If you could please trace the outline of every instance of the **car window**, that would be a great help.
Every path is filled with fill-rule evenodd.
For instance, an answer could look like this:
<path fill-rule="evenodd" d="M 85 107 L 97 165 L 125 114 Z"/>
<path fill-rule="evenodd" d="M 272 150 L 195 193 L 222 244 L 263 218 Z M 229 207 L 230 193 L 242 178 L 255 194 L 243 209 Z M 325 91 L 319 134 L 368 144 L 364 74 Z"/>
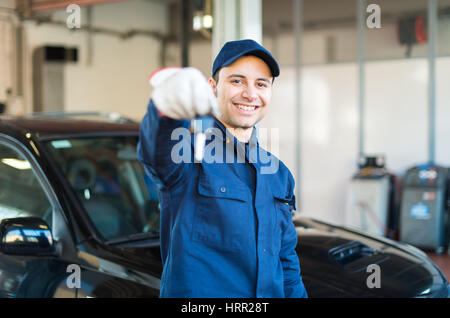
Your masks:
<path fill-rule="evenodd" d="M 52 206 L 31 166 L 30 162 L 20 153 L 15 149 L 3 143 L 0 143 L 0 220 L 7 218 L 26 217 L 38 217 L 44 219 L 51 228 L 52 225 Z"/>
<path fill-rule="evenodd" d="M 159 203 L 155 186 L 146 176 L 144 168 L 137 159 L 136 151 L 138 136 L 118 136 L 116 137 L 98 137 L 62 139 L 49 141 L 45 145 L 62 171 L 75 194 L 83 205 L 88 215 L 99 232 L 107 240 L 118 240 L 149 236 L 158 237 L 159 231 Z"/>

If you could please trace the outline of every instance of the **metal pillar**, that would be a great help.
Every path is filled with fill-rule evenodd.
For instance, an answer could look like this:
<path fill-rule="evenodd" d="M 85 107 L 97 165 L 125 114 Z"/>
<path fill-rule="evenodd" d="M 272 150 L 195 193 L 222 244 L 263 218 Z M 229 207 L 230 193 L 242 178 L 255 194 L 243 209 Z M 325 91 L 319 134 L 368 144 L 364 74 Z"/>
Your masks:
<path fill-rule="evenodd" d="M 241 0 L 238 1 L 240 9 L 239 19 L 240 19 L 239 26 L 240 24 L 240 39 L 250 38 L 261 44 L 262 44 L 262 0 Z"/>
<path fill-rule="evenodd" d="M 428 105 L 429 109 L 428 118 L 428 127 L 429 131 L 428 136 L 428 159 L 430 163 L 435 163 L 435 128 L 436 110 L 435 112 L 436 104 L 436 64 L 435 66 L 437 47 L 437 30 L 438 8 L 438 0 L 428 0 L 428 67 L 429 71 L 428 90 Z"/>
<path fill-rule="evenodd" d="M 180 29 L 180 33 L 181 67 L 185 67 L 189 66 L 189 56 L 190 34 L 192 26 L 192 16 L 191 12 L 192 6 L 191 0 L 180 0 L 180 14 L 181 18 Z"/>
<path fill-rule="evenodd" d="M 295 89 L 296 131 L 296 168 L 295 173 L 296 185 L 295 189 L 297 213 L 302 212 L 301 188 L 302 190 L 301 181 L 301 146 L 302 142 L 301 125 L 301 70 L 302 55 L 301 54 L 301 37 L 303 30 L 303 0 L 293 0 L 293 17 L 294 25 L 295 47 Z"/>
<path fill-rule="evenodd" d="M 213 41 L 213 52 L 212 56 L 215 57 L 223 45 L 228 41 L 250 38 L 262 44 L 262 0 L 214 0 L 213 5 L 214 16 Z"/>
<path fill-rule="evenodd" d="M 357 13 L 358 45 L 358 96 L 359 120 L 358 143 L 358 153 L 359 157 L 363 156 L 365 152 L 364 144 L 365 138 L 364 130 L 365 128 L 365 71 L 366 49 L 366 0 L 357 0 Z"/>

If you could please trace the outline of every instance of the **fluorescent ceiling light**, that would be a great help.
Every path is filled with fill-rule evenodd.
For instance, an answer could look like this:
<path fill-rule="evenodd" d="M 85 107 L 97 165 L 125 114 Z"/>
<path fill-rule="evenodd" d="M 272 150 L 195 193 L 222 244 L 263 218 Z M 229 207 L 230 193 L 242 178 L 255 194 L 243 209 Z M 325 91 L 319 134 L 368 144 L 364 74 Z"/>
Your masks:
<path fill-rule="evenodd" d="M 213 27 L 213 17 L 210 15 L 204 15 L 203 18 L 203 28 L 209 29 Z"/>
<path fill-rule="evenodd" d="M 193 18 L 193 29 L 196 31 L 200 30 L 202 27 L 202 21 L 201 16 L 198 15 Z"/>

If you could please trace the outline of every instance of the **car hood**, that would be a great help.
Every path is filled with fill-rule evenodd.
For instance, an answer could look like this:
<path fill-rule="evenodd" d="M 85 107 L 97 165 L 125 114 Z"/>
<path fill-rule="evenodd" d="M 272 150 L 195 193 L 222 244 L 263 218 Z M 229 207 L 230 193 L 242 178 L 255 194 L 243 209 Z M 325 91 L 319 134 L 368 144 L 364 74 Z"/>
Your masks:
<path fill-rule="evenodd" d="M 447 297 L 448 291 L 448 283 L 442 273 L 432 261 L 420 250 L 412 246 L 344 227 L 335 225 L 304 217 L 298 217 L 293 220 L 297 230 L 299 243 L 297 249 L 301 265 L 303 281 L 310 297 L 443 297 Z M 379 272 L 379 285 L 373 284 Z M 371 264 L 378 265 L 377 270 Z"/>
<path fill-rule="evenodd" d="M 299 256 L 303 281 L 309 297 L 389 297 L 400 298 L 423 297 L 448 297 L 449 291 L 448 283 L 439 268 L 420 250 L 412 246 L 352 229 L 327 223 L 307 217 L 295 217 L 294 222 L 298 236 L 297 252 Z M 150 246 L 144 243 L 128 243 L 108 248 L 109 261 L 104 263 L 120 264 L 122 266 L 110 266 L 100 269 L 111 274 L 121 276 L 125 274 L 128 278 L 152 287 L 159 286 L 159 280 L 162 268 L 159 244 L 155 242 Z M 374 271 L 369 268 L 373 264 L 379 266 L 379 285 L 371 288 L 371 284 Z M 116 268 L 123 268 L 118 273 Z"/>

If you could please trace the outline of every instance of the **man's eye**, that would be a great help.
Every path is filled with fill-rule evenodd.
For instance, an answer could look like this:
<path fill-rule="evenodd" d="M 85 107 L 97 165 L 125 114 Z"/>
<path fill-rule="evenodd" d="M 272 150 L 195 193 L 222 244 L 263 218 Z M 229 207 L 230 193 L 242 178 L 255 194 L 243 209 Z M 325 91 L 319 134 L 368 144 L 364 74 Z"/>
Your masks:
<path fill-rule="evenodd" d="M 238 84 L 241 83 L 241 80 L 237 79 L 234 79 L 230 82 Z"/>
<path fill-rule="evenodd" d="M 260 87 L 263 88 L 267 87 L 267 84 L 266 84 L 262 82 L 261 82 L 257 84 L 259 88 Z"/>

